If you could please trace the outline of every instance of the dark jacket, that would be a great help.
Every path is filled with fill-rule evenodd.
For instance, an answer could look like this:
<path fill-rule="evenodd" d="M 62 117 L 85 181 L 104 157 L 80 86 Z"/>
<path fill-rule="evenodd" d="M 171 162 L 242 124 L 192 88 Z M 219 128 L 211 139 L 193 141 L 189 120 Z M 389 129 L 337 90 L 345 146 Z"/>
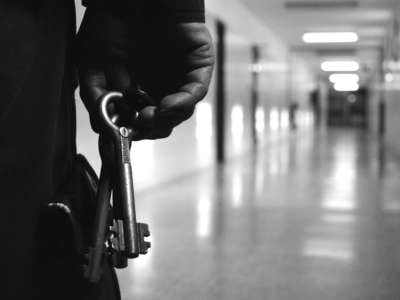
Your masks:
<path fill-rule="evenodd" d="M 75 79 L 73 48 L 75 32 L 75 15 L 73 0 L 0 0 L 0 186 L 1 190 L 0 231 L 2 242 L 0 249 L 2 277 L 1 288 L 1 299 L 6 300 L 35 299 L 35 294 L 39 300 L 43 284 L 38 284 L 42 279 L 37 272 L 41 265 L 35 265 L 34 255 L 36 247 L 35 242 L 35 232 L 41 208 L 47 203 L 51 202 L 62 189 L 70 174 L 75 153 L 75 106 L 74 92 L 76 84 Z M 129 6 L 143 9 L 158 8 L 152 12 L 159 14 L 168 13 L 179 21 L 204 21 L 203 1 L 196 0 L 124 1 L 120 0 L 120 6 L 130 2 Z M 59 300 L 68 286 L 68 282 L 61 282 Z M 107 5 L 95 0 L 90 0 L 85 5 Z M 55 279 L 64 270 L 53 273 Z M 117 1 L 109 0 L 109 4 Z"/>

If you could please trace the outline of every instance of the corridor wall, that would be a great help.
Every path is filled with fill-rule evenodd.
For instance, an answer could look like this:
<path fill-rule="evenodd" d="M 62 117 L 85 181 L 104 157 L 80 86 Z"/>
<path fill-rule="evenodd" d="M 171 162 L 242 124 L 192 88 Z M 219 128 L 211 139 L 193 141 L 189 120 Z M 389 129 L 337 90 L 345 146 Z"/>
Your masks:
<path fill-rule="evenodd" d="M 384 92 L 382 83 L 384 79 L 381 74 L 381 70 L 375 70 L 375 71 L 368 86 L 368 129 L 371 134 L 375 135 L 379 135 L 380 133 L 380 102 L 383 101 L 384 96 Z"/>
<path fill-rule="evenodd" d="M 400 96 L 400 35 L 399 27 L 400 21 L 400 12 L 397 11 L 394 19 L 389 28 L 383 55 L 384 60 L 383 65 L 383 73 L 378 90 L 382 100 L 384 101 L 385 109 L 385 141 L 388 146 L 398 154 L 400 154 L 400 138 L 399 134 L 400 126 L 400 104 L 399 100 Z"/>
<path fill-rule="evenodd" d="M 251 71 L 252 62 L 251 45 L 249 41 L 231 32 L 228 27 L 228 32 L 226 36 L 226 89 L 226 104 L 225 108 L 226 112 L 225 123 L 225 143 L 226 155 L 228 159 L 247 152 L 251 149 L 251 104 L 250 100 L 251 94 Z"/>
<path fill-rule="evenodd" d="M 317 74 L 313 71 L 310 57 L 308 53 L 292 51 L 290 57 L 289 90 L 289 101 L 296 103 L 298 106 L 296 116 L 296 125 L 299 130 L 310 130 L 313 126 L 313 122 L 314 122 L 312 109 L 310 103 L 310 98 L 312 90 L 317 90 L 322 87 L 319 86 Z M 320 104 L 322 109 L 324 109 L 325 103 L 323 96 L 323 91 L 321 88 L 320 93 Z"/>

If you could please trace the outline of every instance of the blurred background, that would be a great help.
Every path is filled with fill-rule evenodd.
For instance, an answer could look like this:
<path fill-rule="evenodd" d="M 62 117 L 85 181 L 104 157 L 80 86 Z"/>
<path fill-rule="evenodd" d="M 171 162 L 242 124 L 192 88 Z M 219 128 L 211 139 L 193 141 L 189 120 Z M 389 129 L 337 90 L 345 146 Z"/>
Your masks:
<path fill-rule="evenodd" d="M 208 26 L 214 38 L 217 55 L 217 64 L 209 94 L 198 106 L 193 118 L 182 125 L 167 140 L 134 142 L 132 154 L 139 220 L 151 224 L 153 247 L 149 254 L 133 261 L 128 269 L 119 272 L 124 299 L 238 299 L 303 300 L 400 299 L 400 117 L 400 0 L 206 0 Z M 100 165 L 97 149 L 97 136 L 91 132 L 87 114 L 78 100 L 78 150 L 85 154 L 99 171 Z M 83 15 L 83 9 L 77 0 L 78 23 Z"/>

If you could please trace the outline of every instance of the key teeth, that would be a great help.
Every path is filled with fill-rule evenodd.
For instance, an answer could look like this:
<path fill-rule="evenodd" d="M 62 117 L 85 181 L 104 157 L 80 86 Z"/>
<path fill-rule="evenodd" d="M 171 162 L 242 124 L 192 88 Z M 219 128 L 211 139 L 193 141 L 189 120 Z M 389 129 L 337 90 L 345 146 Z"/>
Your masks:
<path fill-rule="evenodd" d="M 150 235 L 149 227 L 148 224 L 143 223 L 139 223 L 141 233 L 143 236 L 144 237 L 149 237 Z"/>
<path fill-rule="evenodd" d="M 140 223 L 139 222 L 139 227 L 141 240 L 140 247 L 140 254 L 147 254 L 149 248 L 151 248 L 151 243 L 145 240 L 144 238 L 150 236 L 150 233 L 148 224 Z"/>
<path fill-rule="evenodd" d="M 143 255 L 148 253 L 148 249 L 151 248 L 151 243 L 146 241 L 144 241 L 141 246 L 140 253 L 141 254 Z"/>

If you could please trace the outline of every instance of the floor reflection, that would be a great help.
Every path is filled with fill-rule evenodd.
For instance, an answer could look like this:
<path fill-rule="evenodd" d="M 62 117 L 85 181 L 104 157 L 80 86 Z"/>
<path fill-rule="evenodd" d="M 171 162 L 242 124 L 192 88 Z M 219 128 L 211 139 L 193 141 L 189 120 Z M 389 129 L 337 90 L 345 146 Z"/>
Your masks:
<path fill-rule="evenodd" d="M 148 256 L 133 261 L 128 269 L 120 273 L 124 299 L 219 299 L 317 300 L 358 299 L 396 299 L 400 293 L 398 282 L 400 254 L 400 171 L 398 162 L 387 153 L 380 155 L 378 142 L 366 137 L 361 131 L 334 130 L 324 133 L 309 135 L 287 136 L 267 145 L 264 150 L 232 162 L 224 167 L 206 170 L 137 195 L 140 219 L 151 225 L 153 246 Z"/>
<path fill-rule="evenodd" d="M 340 261 L 347 263 L 352 262 L 354 258 L 354 250 L 352 245 L 351 240 L 345 239 L 335 239 L 331 237 L 321 237 L 307 240 L 304 246 L 303 255 L 308 256 L 314 258 L 326 259 L 330 259 Z"/>
<path fill-rule="evenodd" d="M 212 208 L 212 200 L 209 194 L 202 192 L 200 192 L 200 193 L 197 206 L 197 228 L 196 233 L 199 238 L 209 237 L 211 233 L 211 229 L 212 223 L 211 225 L 213 209 Z"/>

